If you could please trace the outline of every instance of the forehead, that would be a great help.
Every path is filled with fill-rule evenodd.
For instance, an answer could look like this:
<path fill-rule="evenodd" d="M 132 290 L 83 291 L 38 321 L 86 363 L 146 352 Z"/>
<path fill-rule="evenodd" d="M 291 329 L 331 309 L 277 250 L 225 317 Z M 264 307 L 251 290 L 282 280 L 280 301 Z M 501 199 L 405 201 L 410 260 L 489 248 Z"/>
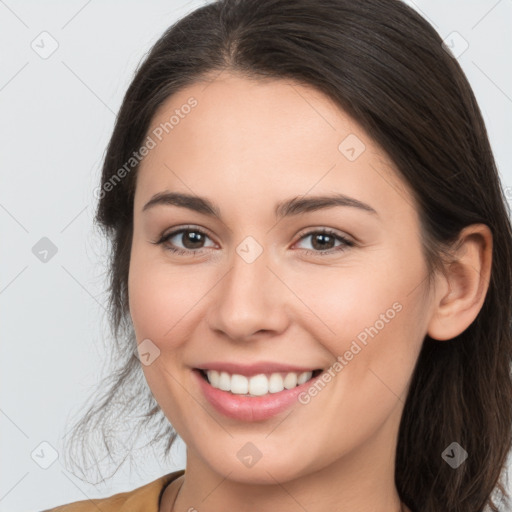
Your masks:
<path fill-rule="evenodd" d="M 358 124 L 325 95 L 312 87 L 291 81 L 274 79 L 254 80 L 231 74 L 222 74 L 208 81 L 203 80 L 178 91 L 162 104 L 152 120 L 150 132 L 161 130 L 161 136 L 171 144 L 177 144 L 186 140 L 187 147 L 198 150 L 202 147 L 216 145 L 216 157 L 235 158 L 245 151 L 249 153 L 257 147 L 262 157 L 271 154 L 283 154 L 283 150 L 294 148 L 296 156 L 318 147 L 321 139 L 325 150 L 330 147 L 329 154 L 339 157 L 338 144 L 345 135 L 357 135 L 373 151 L 378 150 Z M 290 159 L 295 155 L 287 154 L 285 158 Z"/>
<path fill-rule="evenodd" d="M 384 151 L 369 137 L 359 124 L 321 92 L 311 87 L 285 80 L 250 80 L 237 75 L 222 74 L 209 81 L 196 82 L 168 98 L 160 107 L 154 117 L 148 132 L 155 145 L 143 160 L 138 170 L 136 203 L 149 199 L 151 195 L 164 190 L 177 190 L 211 197 L 210 191 L 215 190 L 215 196 L 221 196 L 216 203 L 244 201 L 257 197 L 260 203 L 268 198 L 275 202 L 285 197 L 331 192 L 347 193 L 369 203 L 394 205 L 401 214 L 412 205 L 412 198 Z"/>

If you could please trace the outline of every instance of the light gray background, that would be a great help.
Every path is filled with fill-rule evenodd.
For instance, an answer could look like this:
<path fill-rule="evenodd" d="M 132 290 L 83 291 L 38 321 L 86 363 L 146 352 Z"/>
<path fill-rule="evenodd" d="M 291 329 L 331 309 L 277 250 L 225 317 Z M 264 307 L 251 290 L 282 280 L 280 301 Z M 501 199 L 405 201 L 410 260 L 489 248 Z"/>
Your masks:
<path fill-rule="evenodd" d="M 175 466 L 162 466 L 154 453 L 139 453 L 135 468 L 124 467 L 108 484 L 92 487 L 64 469 L 61 456 L 45 470 L 30 457 L 35 450 L 40 462 L 51 462 L 51 449 L 43 441 L 61 453 L 61 438 L 67 429 L 67 421 L 81 408 L 101 374 L 105 362 L 103 344 L 107 332 L 105 309 L 104 243 L 91 226 L 96 201 L 92 191 L 98 185 L 102 158 L 123 96 L 141 58 L 169 25 L 204 2 L 175 0 L 127 1 L 80 0 L 55 2 L 0 0 L 0 133 L 2 186 L 0 190 L 0 221 L 2 230 L 0 288 L 1 381 L 0 426 L 1 431 L 0 512 L 38 511 L 56 505 L 132 489 L 173 470 L 185 467 L 185 449 L 181 440 L 173 451 Z M 442 37 L 454 42 L 457 53 L 469 46 L 458 58 L 466 73 L 482 110 L 502 178 L 512 203 L 512 157 L 510 136 L 512 132 L 512 0 L 418 0 L 408 2 L 430 21 Z M 33 245 L 46 236 L 57 246 L 57 253 L 44 264 L 32 252 Z M 39 52 L 49 51 L 51 42 L 42 32 L 47 31 L 59 44 L 55 52 L 45 60 L 30 46 L 39 44 Z"/>

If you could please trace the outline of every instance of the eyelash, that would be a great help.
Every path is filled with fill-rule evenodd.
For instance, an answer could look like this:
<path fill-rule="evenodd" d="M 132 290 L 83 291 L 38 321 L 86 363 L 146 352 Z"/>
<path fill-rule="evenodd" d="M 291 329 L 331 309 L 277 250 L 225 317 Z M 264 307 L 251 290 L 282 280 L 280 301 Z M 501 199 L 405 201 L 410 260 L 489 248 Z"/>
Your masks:
<path fill-rule="evenodd" d="M 316 234 L 329 235 L 342 242 L 345 247 L 341 246 L 341 247 L 320 251 L 305 249 L 304 250 L 307 255 L 331 255 L 334 253 L 343 252 L 349 247 L 355 246 L 355 243 L 327 228 L 322 228 L 324 229 L 312 230 L 302 235 L 299 239 L 299 241 L 303 239 Z M 152 243 L 156 245 L 162 245 L 170 239 L 178 234 L 183 233 L 188 231 L 195 232 L 210 238 L 207 233 L 193 226 L 189 226 L 161 236 L 160 239 Z M 169 245 L 165 249 L 177 255 L 183 255 L 196 254 L 201 252 L 206 248 L 201 248 L 196 250 L 190 249 L 184 249 L 173 247 Z"/>

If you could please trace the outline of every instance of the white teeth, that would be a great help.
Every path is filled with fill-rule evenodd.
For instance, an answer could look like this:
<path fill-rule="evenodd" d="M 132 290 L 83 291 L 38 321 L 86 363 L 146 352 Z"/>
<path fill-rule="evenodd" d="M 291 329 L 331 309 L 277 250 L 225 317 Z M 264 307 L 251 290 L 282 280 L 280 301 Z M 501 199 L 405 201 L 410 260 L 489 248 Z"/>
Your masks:
<path fill-rule="evenodd" d="M 268 390 L 270 393 L 274 393 L 282 391 L 284 388 L 283 381 L 283 377 L 278 373 L 273 373 L 268 380 Z"/>
<path fill-rule="evenodd" d="M 208 373 L 208 379 L 211 385 L 215 387 L 220 389 L 220 376 L 218 371 L 214 370 L 209 370 Z"/>
<path fill-rule="evenodd" d="M 291 389 L 297 386 L 297 374 L 295 373 L 288 373 L 285 378 L 284 381 L 284 387 L 287 389 Z"/>
<path fill-rule="evenodd" d="M 264 395 L 268 393 L 268 380 L 266 376 L 262 374 L 256 375 L 249 378 L 248 383 L 248 388 L 249 388 L 248 392 L 252 395 L 259 396 Z M 233 380 L 236 375 L 233 375 Z"/>
<path fill-rule="evenodd" d="M 219 386 L 218 384 L 219 389 L 226 391 L 229 391 L 231 387 L 231 380 L 230 376 L 226 373 L 222 372 L 219 376 Z"/>
<path fill-rule="evenodd" d="M 239 375 L 235 374 L 231 376 L 231 392 L 235 394 L 247 394 L 249 389 L 249 382 L 246 376 Z"/>
<path fill-rule="evenodd" d="M 273 373 L 268 375 L 260 374 L 249 377 L 237 374 L 230 375 L 226 372 L 219 372 L 215 370 L 207 370 L 206 372 L 209 383 L 216 388 L 225 391 L 229 391 L 234 394 L 241 394 L 251 396 L 261 396 L 270 393 L 275 393 L 283 391 L 285 389 L 291 389 L 306 382 L 312 378 L 312 371 L 303 372 L 299 374 L 295 372 L 281 373 Z"/>
<path fill-rule="evenodd" d="M 311 372 L 304 372 L 300 374 L 297 379 L 297 385 L 300 385 L 306 382 L 310 379 L 312 375 L 309 375 L 313 373 Z"/>

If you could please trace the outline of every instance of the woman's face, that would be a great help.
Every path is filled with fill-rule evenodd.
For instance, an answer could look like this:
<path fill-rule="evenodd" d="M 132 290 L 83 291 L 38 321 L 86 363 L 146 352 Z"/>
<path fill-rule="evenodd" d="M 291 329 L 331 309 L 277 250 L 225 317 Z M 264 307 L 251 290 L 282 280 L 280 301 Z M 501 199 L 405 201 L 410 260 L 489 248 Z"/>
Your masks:
<path fill-rule="evenodd" d="M 358 456 L 362 466 L 393 458 L 398 427 L 410 379 L 433 310 L 426 288 L 427 268 L 421 251 L 418 215 L 410 192 L 395 172 L 392 163 L 356 122 L 315 89 L 284 81 L 256 82 L 225 73 L 210 83 L 195 83 L 166 100 L 153 120 L 146 140 L 148 152 L 138 172 L 134 206 L 134 227 L 129 275 L 129 305 L 147 381 L 158 403 L 187 446 L 187 466 L 218 472 L 240 482 L 282 482 Z M 324 370 L 319 376 L 294 388 L 296 378 L 309 379 L 309 370 Z M 197 369 L 210 370 L 213 387 Z M 169 193 L 186 195 L 189 199 L 163 198 Z"/>

